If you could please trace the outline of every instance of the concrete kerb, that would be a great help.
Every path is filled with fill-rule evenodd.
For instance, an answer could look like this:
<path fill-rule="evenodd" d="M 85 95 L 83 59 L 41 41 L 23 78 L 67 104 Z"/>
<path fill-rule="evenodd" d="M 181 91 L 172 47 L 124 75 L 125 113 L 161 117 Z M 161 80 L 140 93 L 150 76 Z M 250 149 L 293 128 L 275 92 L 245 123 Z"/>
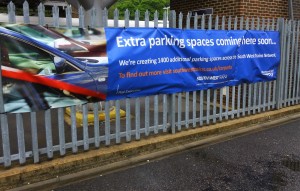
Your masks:
<path fill-rule="evenodd" d="M 296 105 L 278 110 L 266 112 L 237 119 L 225 121 L 212 125 L 199 128 L 184 130 L 175 134 L 166 134 L 157 136 L 153 136 L 146 139 L 101 148 L 96 150 L 92 150 L 74 155 L 69 155 L 62 158 L 58 158 L 38 164 L 32 164 L 4 169 L 0 170 L 0 190 L 12 189 L 15 190 L 35 190 L 45 188 L 49 189 L 50 187 L 85 178 L 89 176 L 98 175 L 134 164 L 145 162 L 160 157 L 188 149 L 231 137 L 237 136 L 249 132 L 262 129 L 300 117 L 300 105 Z"/>

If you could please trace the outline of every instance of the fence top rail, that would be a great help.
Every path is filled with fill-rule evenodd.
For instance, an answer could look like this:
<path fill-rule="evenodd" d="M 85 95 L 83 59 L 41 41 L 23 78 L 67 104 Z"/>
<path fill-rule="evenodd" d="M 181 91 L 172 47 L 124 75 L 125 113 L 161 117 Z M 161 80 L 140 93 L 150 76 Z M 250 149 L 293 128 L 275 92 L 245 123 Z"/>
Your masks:
<path fill-rule="evenodd" d="M 127 10 L 120 16 L 121 11 L 117 9 L 114 10 L 113 18 L 109 18 L 108 10 L 106 8 L 101 11 L 102 18 L 100 22 L 100 25 L 96 24 L 96 16 L 93 11 L 85 12 L 81 6 L 78 10 L 78 17 L 72 17 L 72 12 L 76 11 L 69 5 L 64 6 L 65 17 L 60 17 L 58 5 L 53 5 L 51 16 L 46 16 L 45 4 L 40 3 L 37 8 L 37 16 L 30 16 L 29 11 L 28 3 L 24 2 L 23 7 L 22 16 L 20 11 L 17 12 L 12 1 L 7 6 L 7 13 L 0 12 L 0 22 L 15 23 L 28 23 L 58 27 L 62 26 L 71 28 L 72 26 L 87 27 L 155 27 L 189 28 L 210 29 L 226 29 L 230 28 L 235 30 L 243 28 L 247 29 L 254 25 L 256 26 L 252 29 L 259 30 L 264 30 L 266 29 L 271 30 L 276 27 L 267 27 L 271 25 L 277 25 L 277 19 L 263 18 L 255 17 L 249 18 L 229 16 L 207 15 L 197 15 L 177 13 L 173 10 L 167 11 L 165 9 L 163 14 L 159 15 L 157 11 L 153 13 L 146 11 L 143 13 L 137 10 L 134 13 Z M 154 17 L 150 21 L 150 15 Z M 16 13 L 20 14 L 16 15 Z"/>

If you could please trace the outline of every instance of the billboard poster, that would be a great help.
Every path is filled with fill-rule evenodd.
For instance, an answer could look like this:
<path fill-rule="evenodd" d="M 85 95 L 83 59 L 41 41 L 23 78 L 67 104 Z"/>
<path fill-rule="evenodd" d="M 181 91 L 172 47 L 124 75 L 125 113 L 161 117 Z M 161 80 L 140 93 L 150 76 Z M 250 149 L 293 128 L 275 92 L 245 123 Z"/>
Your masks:
<path fill-rule="evenodd" d="M 109 63 L 108 94 L 108 99 L 117 99 L 137 97 L 158 94 L 165 94 L 188 91 L 201 90 L 218 88 L 226 86 L 232 86 L 244 83 L 251 83 L 275 80 L 277 75 L 277 70 L 280 60 L 280 53 L 279 32 L 275 31 L 233 30 L 201 30 L 158 28 L 106 28 L 105 30 L 107 41 L 107 50 Z"/>
<path fill-rule="evenodd" d="M 271 31 L 234 30 L 230 31 L 220 30 L 188 30 L 164 28 L 110 28 L 90 30 L 80 35 L 83 30 L 69 31 L 60 29 L 55 31 L 41 26 L 21 24 L 11 24 L 0 27 L 0 57 L 2 76 L 2 86 L 4 106 L 4 113 L 18 113 L 36 111 L 101 101 L 121 99 L 160 94 L 168 94 L 187 91 L 202 90 L 237 85 L 241 83 L 251 83 L 275 80 L 277 75 L 277 70 L 280 60 L 280 53 L 279 32 Z"/>

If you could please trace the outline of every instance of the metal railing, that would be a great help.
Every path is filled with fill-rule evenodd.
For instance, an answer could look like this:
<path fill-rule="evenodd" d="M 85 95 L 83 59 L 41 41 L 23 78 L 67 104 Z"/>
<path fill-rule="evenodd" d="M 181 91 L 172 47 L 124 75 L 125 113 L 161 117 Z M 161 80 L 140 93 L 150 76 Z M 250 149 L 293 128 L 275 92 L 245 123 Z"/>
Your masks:
<path fill-rule="evenodd" d="M 0 114 L 1 125 L 0 150 L 0 163 L 7 167 L 11 166 L 14 161 L 20 164 L 31 163 L 38 163 L 46 158 L 50 159 L 56 157 L 91 149 L 106 146 L 139 140 L 151 135 L 166 133 L 175 133 L 182 130 L 192 128 L 198 128 L 228 120 L 294 105 L 299 103 L 300 99 L 299 32 L 299 22 L 280 19 L 248 18 L 239 17 L 197 16 L 187 15 L 185 25 L 183 25 L 183 13 L 178 15 L 172 10 L 169 15 L 163 14 L 161 27 L 170 27 L 219 30 L 275 30 L 281 32 L 281 61 L 277 80 L 270 82 L 262 82 L 222 88 L 180 93 L 168 95 L 156 95 L 152 96 L 97 103 L 92 103 L 94 110 L 90 111 L 88 105 L 73 106 L 68 109 L 70 114 L 66 116 L 66 108 L 51 109 L 46 111 L 17 114 Z M 140 20 L 140 14 L 135 14 L 134 26 L 141 27 L 141 23 L 146 27 L 159 27 L 159 18 L 156 12 L 153 22 L 149 21 L 149 12 L 145 12 L 144 22 Z M 120 25 L 117 9 L 113 19 L 113 27 L 123 26 L 128 27 L 132 26 L 129 16 L 129 12 L 125 13 L 125 21 Z M 105 112 L 104 120 L 100 122 L 96 116 L 92 122 L 87 121 L 89 115 L 98 116 L 100 112 Z M 109 26 L 107 13 L 104 9 L 104 26 Z M 12 13 L 7 14 L 8 22 L 16 22 L 11 18 Z M 82 115 L 82 120 L 78 122 L 77 117 L 78 113 Z M 58 21 L 53 21 L 54 26 L 60 25 Z M 30 22 L 30 19 L 24 17 L 24 22 Z M 112 107 L 115 116 L 110 115 Z M 104 111 L 99 108 L 104 105 Z M 127 112 L 122 116 L 122 111 Z M 0 99 L 0 105 L 4 101 Z M 44 20 L 39 17 L 38 21 Z M 37 24 L 46 24 L 38 22 Z"/>

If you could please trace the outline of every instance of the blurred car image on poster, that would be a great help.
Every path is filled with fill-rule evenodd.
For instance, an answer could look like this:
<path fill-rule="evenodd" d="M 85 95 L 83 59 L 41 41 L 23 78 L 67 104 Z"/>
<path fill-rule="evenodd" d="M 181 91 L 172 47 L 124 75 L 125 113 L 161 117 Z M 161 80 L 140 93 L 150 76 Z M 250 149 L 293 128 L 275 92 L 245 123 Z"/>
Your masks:
<path fill-rule="evenodd" d="M 73 27 L 72 29 L 60 28 L 52 28 L 44 27 L 40 25 L 15 23 L 17 24 L 0 23 L 0 26 L 27 36 L 57 49 L 76 58 L 86 62 L 95 63 L 107 64 L 108 60 L 106 54 L 106 43 L 105 34 L 103 29 L 85 29 Z"/>
<path fill-rule="evenodd" d="M 35 111 L 81 104 L 89 102 L 100 101 L 106 99 L 107 81 L 108 70 L 106 65 L 96 63 L 82 62 L 65 53 L 19 33 L 0 27 L 0 58 L 2 74 L 2 80 L 4 104 L 4 112 L 10 112 L 15 113 Z"/>
<path fill-rule="evenodd" d="M 75 40 L 78 41 L 82 42 L 86 44 L 93 45 L 97 45 L 104 44 L 106 43 L 105 32 L 104 28 L 89 28 L 91 27 L 85 28 L 75 27 L 73 26 L 72 28 L 60 27 L 53 27 L 47 28 L 53 31 L 55 31 L 65 36 Z"/>

